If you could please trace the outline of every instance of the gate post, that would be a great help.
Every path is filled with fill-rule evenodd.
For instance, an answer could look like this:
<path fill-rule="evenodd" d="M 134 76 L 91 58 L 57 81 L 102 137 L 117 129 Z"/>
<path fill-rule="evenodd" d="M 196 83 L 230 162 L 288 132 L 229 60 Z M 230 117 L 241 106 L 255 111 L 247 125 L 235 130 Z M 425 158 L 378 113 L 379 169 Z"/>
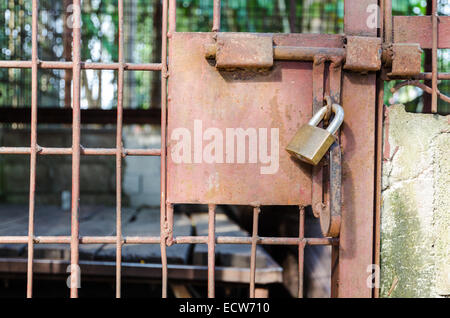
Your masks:
<path fill-rule="evenodd" d="M 333 296 L 344 297 L 372 297 L 372 288 L 367 286 L 367 279 L 371 273 L 367 273 L 367 269 L 373 262 L 374 186 L 375 151 L 376 77 L 374 73 L 363 75 L 356 73 L 345 72 L 343 77 L 342 100 L 346 116 L 345 122 L 342 129 L 343 165 L 343 196 L 342 217 L 339 252 L 338 275 L 334 272 L 332 277 L 339 277 L 333 283 Z M 378 4 L 377 0 L 344 0 L 344 29 L 346 35 L 372 36 L 377 37 L 377 27 L 368 22 L 373 14 L 373 10 Z"/>

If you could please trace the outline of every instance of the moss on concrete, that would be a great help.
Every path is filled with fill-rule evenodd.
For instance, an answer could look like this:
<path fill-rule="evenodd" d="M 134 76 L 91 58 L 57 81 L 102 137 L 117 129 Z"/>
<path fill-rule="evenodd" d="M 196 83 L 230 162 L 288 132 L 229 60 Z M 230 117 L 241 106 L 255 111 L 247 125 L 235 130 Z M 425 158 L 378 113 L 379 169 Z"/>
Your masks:
<path fill-rule="evenodd" d="M 382 266 L 381 285 L 381 295 L 386 297 L 394 281 L 398 279 L 397 287 L 393 290 L 390 296 L 395 297 L 412 297 L 425 296 L 429 294 L 432 282 L 429 280 L 421 281 L 420 277 L 429 276 L 432 269 L 432 264 L 427 264 L 430 257 L 430 253 L 426 247 L 418 245 L 420 239 L 423 235 L 414 202 L 409 194 L 411 191 L 411 185 L 408 185 L 403 188 L 391 192 L 386 199 L 393 214 L 389 222 L 393 222 L 391 231 L 383 231 L 382 241 L 381 268 Z"/>
<path fill-rule="evenodd" d="M 448 278 L 449 260 L 449 239 L 450 207 L 448 191 L 450 187 L 450 140 L 448 118 L 436 115 L 406 113 L 402 104 L 389 107 L 389 125 L 385 131 L 389 145 L 390 153 L 384 153 L 385 160 L 383 166 L 383 181 L 381 228 L 381 297 L 438 297 L 450 294 L 450 283 Z M 395 281 L 399 282 L 392 288 Z"/>

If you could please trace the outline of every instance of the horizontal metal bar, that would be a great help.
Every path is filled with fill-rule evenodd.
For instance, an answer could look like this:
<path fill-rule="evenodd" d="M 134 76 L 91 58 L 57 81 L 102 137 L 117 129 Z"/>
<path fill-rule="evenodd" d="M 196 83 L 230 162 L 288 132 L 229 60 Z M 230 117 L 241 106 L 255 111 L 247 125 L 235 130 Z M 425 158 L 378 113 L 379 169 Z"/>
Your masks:
<path fill-rule="evenodd" d="M 275 60 L 289 60 L 310 61 L 314 61 L 315 56 L 322 56 L 323 58 L 328 60 L 336 58 L 345 58 L 346 54 L 346 50 L 343 48 L 314 47 L 305 47 L 283 46 L 275 46 L 273 51 Z"/>
<path fill-rule="evenodd" d="M 175 280 L 206 281 L 207 277 L 208 267 L 200 265 L 175 265 L 168 265 L 168 279 Z M 161 264 L 149 264 L 122 262 L 122 276 L 129 278 L 161 279 Z M 95 276 L 104 277 L 114 277 L 115 273 L 115 262 L 105 261 L 80 261 L 79 263 L 83 277 Z M 250 271 L 248 268 L 230 267 L 222 267 L 218 266 L 216 269 L 216 281 L 224 283 L 248 283 L 250 279 Z M 67 267 L 70 263 L 64 260 L 48 260 L 34 259 L 34 274 L 64 275 L 67 276 Z M 256 268 L 256 283 L 261 284 L 282 283 L 282 268 L 277 266 L 262 268 Z M 26 273 L 26 259 L 16 258 L 0 258 L 0 273 L 19 274 Z"/>
<path fill-rule="evenodd" d="M 307 245 L 333 245 L 338 244 L 339 240 L 331 238 L 307 238 L 285 237 L 259 237 L 256 243 L 259 245 L 297 245 L 303 242 Z M 79 239 L 79 244 L 116 244 L 117 236 L 84 236 Z M 33 239 L 35 244 L 70 244 L 71 236 L 37 236 Z M 123 244 L 160 244 L 160 236 L 130 236 L 123 238 Z M 208 236 L 181 236 L 179 237 L 174 237 L 173 244 L 208 244 Z M 216 239 L 216 244 L 233 244 L 252 245 L 252 237 L 236 237 L 218 236 Z M 26 244 L 28 241 L 28 236 L 0 236 L 0 244 Z"/>
<path fill-rule="evenodd" d="M 117 152 L 117 148 L 85 148 L 81 147 L 81 155 L 98 156 L 115 156 Z M 162 150 L 158 149 L 122 149 L 122 156 L 160 156 Z M 37 155 L 71 155 L 73 152 L 72 148 L 62 148 L 42 147 L 38 146 Z M 26 155 L 31 153 L 31 147 L 0 147 L 0 154 L 13 154 Z"/>
<path fill-rule="evenodd" d="M 346 49 L 342 48 L 320 47 L 307 47 L 285 46 L 273 46 L 273 60 L 284 60 L 307 61 L 314 61 L 315 56 L 321 56 L 326 60 L 330 60 L 338 58 L 345 58 L 346 54 Z M 217 51 L 217 44 L 211 44 L 206 46 L 205 47 L 205 58 L 215 58 Z"/>
<path fill-rule="evenodd" d="M 415 80 L 431 80 L 432 78 L 432 72 L 425 72 L 414 76 L 408 77 L 408 79 Z M 440 80 L 450 80 L 450 73 L 439 73 L 438 71 L 437 78 Z M 388 76 L 388 80 L 392 80 L 401 79 L 405 77 L 397 76 Z"/>
<path fill-rule="evenodd" d="M 162 67 L 161 63 L 124 63 L 124 70 L 135 71 L 161 71 Z M 81 62 L 81 69 L 104 70 L 118 70 L 120 66 L 120 63 L 101 63 L 85 62 Z M 44 61 L 40 61 L 37 68 L 46 69 L 73 69 L 73 62 Z M 26 69 L 32 67 L 32 61 L 12 61 L 2 60 L 0 63 L 0 68 L 17 68 Z"/>
<path fill-rule="evenodd" d="M 123 109 L 123 124 L 127 125 L 134 124 L 147 124 L 160 125 L 161 110 L 158 108 L 152 108 L 148 109 Z M 51 108 L 44 107 L 39 109 L 38 124 L 72 124 L 72 110 L 70 107 L 62 108 L 53 107 Z M 83 109 L 81 112 L 81 124 L 116 124 L 117 120 L 117 109 L 111 109 L 105 110 L 103 109 Z M 20 123 L 29 124 L 31 120 L 31 113 L 30 108 L 0 107 L 0 122 L 5 123 Z"/>

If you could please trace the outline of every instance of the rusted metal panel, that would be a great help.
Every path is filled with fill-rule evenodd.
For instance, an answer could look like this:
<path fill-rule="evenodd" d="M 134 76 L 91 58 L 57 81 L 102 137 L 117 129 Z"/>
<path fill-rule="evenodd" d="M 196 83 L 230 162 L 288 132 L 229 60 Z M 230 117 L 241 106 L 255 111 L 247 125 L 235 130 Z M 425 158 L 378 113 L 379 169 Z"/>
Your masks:
<path fill-rule="evenodd" d="M 190 152 L 182 163 L 176 163 L 173 159 L 174 152 L 180 151 L 178 140 L 168 140 L 168 202 L 175 203 L 247 204 L 255 202 L 265 205 L 281 204 L 286 205 L 305 205 L 311 203 L 311 168 L 291 158 L 284 148 L 300 126 L 311 118 L 312 92 L 312 67 L 311 63 L 291 62 L 276 62 L 272 70 L 265 72 L 220 72 L 204 58 L 204 45 L 214 43 L 213 34 L 201 33 L 176 33 L 171 37 L 169 91 L 169 112 L 168 139 L 177 133 L 176 129 L 188 129 L 191 146 Z M 269 166 L 249 157 L 249 144 L 245 144 L 246 152 L 245 162 L 239 164 L 234 156 L 227 164 L 226 157 L 226 128 L 249 130 L 259 134 L 261 130 L 265 131 L 267 138 L 267 154 L 271 154 L 272 136 L 278 134 L 280 144 L 273 150 L 279 154 L 279 163 L 272 162 L 272 171 L 265 171 Z M 342 45 L 341 36 L 331 36 L 275 35 L 274 42 L 283 45 L 293 45 L 298 44 L 334 47 Z M 210 143 L 205 140 L 201 146 L 203 132 L 208 128 L 218 129 L 223 136 L 221 157 L 216 160 L 223 163 L 206 163 L 203 159 L 203 147 Z M 201 135 L 196 135 L 195 127 Z"/>
<path fill-rule="evenodd" d="M 432 36 L 433 24 L 431 16 L 393 16 L 393 29 L 394 37 L 393 39 L 395 43 L 418 43 L 424 49 L 431 49 L 433 46 L 433 40 Z M 439 16 L 438 39 L 439 37 L 438 48 L 442 49 L 446 49 L 450 48 L 450 16 Z"/>
<path fill-rule="evenodd" d="M 185 161 L 190 163 L 176 163 L 173 159 L 173 152 L 177 151 L 176 141 L 168 140 L 168 201 L 172 203 L 182 202 L 187 203 L 246 204 L 257 202 L 263 205 L 281 204 L 292 205 L 309 204 L 311 199 L 310 167 L 297 162 L 290 157 L 284 148 L 299 127 L 310 119 L 312 101 L 311 68 L 310 63 L 276 62 L 272 71 L 264 72 L 218 72 L 204 57 L 204 44 L 213 43 L 212 34 L 198 33 L 175 33 L 172 38 L 170 55 L 171 67 L 171 75 L 169 79 L 169 117 L 168 138 L 172 136 L 177 128 L 186 128 L 190 133 L 192 148 Z M 274 151 L 279 153 L 279 163 L 272 162 L 273 171 L 263 174 L 268 165 L 260 162 L 251 163 L 247 144 L 245 163 L 237 163 L 237 157 L 226 163 L 226 128 L 252 129 L 256 134 L 265 129 L 267 141 L 267 154 L 271 153 L 272 135 L 279 138 L 279 145 Z M 202 136 L 194 136 L 196 123 L 197 130 L 201 124 L 201 135 L 208 128 L 216 128 L 223 134 L 222 157 L 217 159 L 220 163 L 211 164 L 204 162 L 202 156 L 203 148 L 195 143 L 195 138 L 201 142 Z M 297 44 L 302 36 L 283 37 L 280 42 Z"/>
<path fill-rule="evenodd" d="M 337 292 L 339 297 L 371 297 L 372 291 L 367 285 L 367 267 L 373 263 L 373 247 L 374 189 L 375 141 L 374 134 L 375 126 L 376 92 L 376 74 L 361 75 L 356 73 L 345 73 L 343 78 L 342 97 L 342 105 L 345 111 L 345 121 L 341 131 L 343 151 L 342 182 L 343 199 L 339 255 L 339 279 Z M 363 34 L 376 37 L 378 30 L 369 28 L 366 23 L 366 10 L 368 5 L 377 5 L 377 1 L 345 0 L 345 34 Z"/>
<path fill-rule="evenodd" d="M 348 36 L 347 39 L 346 49 L 347 47 L 346 56 L 346 61 L 344 69 L 348 70 L 357 71 L 378 71 L 381 67 L 381 38 L 375 38 L 355 36 Z"/>

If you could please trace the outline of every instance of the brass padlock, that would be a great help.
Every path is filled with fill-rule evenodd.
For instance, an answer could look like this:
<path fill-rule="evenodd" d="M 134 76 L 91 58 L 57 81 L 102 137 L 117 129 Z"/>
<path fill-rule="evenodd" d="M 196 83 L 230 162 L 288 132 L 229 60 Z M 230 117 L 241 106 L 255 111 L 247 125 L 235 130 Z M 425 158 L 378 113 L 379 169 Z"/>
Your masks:
<path fill-rule="evenodd" d="M 323 119 L 327 111 L 327 106 L 322 107 L 312 118 L 307 125 L 302 126 L 297 132 L 289 144 L 286 149 L 290 154 L 299 159 L 310 164 L 317 165 L 335 141 L 335 134 L 342 124 L 344 119 L 344 110 L 339 104 L 332 104 L 331 108 L 335 115 L 332 121 L 326 129 L 319 128 L 317 126 Z"/>

